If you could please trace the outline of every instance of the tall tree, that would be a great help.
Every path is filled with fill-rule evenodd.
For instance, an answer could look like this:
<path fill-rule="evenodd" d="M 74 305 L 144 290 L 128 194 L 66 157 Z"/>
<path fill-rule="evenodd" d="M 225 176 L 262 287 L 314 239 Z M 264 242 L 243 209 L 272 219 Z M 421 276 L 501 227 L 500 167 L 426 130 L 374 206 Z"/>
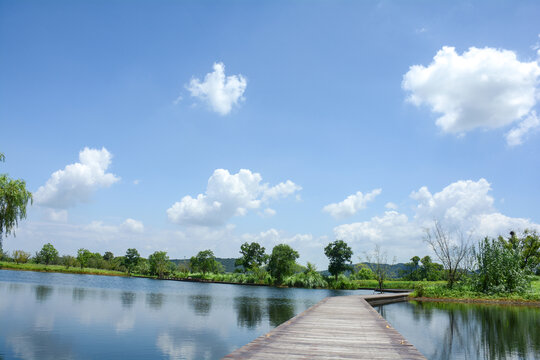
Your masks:
<path fill-rule="evenodd" d="M 337 280 L 339 274 L 347 270 L 352 269 L 351 260 L 353 253 L 351 248 L 342 240 L 337 240 L 332 243 L 328 244 L 324 249 L 325 253 L 329 260 L 329 265 L 328 270 L 335 278 Z"/>
<path fill-rule="evenodd" d="M 270 256 L 268 264 L 268 269 L 271 275 L 276 279 L 277 283 L 282 283 L 284 277 L 291 275 L 294 273 L 296 262 L 296 260 L 299 256 L 298 252 L 293 249 L 288 245 L 284 244 L 279 244 L 274 247 Z"/>
<path fill-rule="evenodd" d="M 466 239 L 463 234 L 458 232 L 452 233 L 443 228 L 439 222 L 435 220 L 433 228 L 426 230 L 425 240 L 431 247 L 442 264 L 447 273 L 448 287 L 452 287 L 455 282 L 458 281 L 461 275 L 466 272 L 468 264 L 472 258 L 472 248 L 470 244 L 470 236 Z"/>
<path fill-rule="evenodd" d="M 268 255 L 265 254 L 265 248 L 256 242 L 249 244 L 247 242 L 241 245 L 240 252 L 242 256 L 235 261 L 235 266 L 242 266 L 244 272 L 257 268 L 258 268 L 268 261 Z"/>
<path fill-rule="evenodd" d="M 384 282 L 389 276 L 391 266 L 387 262 L 387 254 L 381 250 L 380 246 L 376 244 L 374 251 L 371 253 L 365 253 L 367 264 L 370 269 L 373 273 L 378 284 L 379 291 L 382 291 L 384 287 Z M 396 262 L 394 258 L 392 265 Z"/>
<path fill-rule="evenodd" d="M 19 220 L 26 218 L 26 209 L 28 202 L 32 203 L 32 193 L 26 190 L 26 184 L 24 180 L 19 179 L 15 180 L 10 178 L 7 174 L 1 174 L 0 177 L 0 259 L 3 253 L 2 243 L 3 237 L 15 232 L 13 228 L 17 227 Z M 4 162 L 5 158 L 4 154 L 0 153 L 0 162 Z"/>
<path fill-rule="evenodd" d="M 157 251 L 149 256 L 148 260 L 150 267 L 150 273 L 157 276 L 158 278 L 163 279 L 166 274 L 168 273 L 169 269 L 169 258 L 165 251 Z"/>
<path fill-rule="evenodd" d="M 140 257 L 139 252 L 134 248 L 131 248 L 127 249 L 126 254 L 124 258 L 124 263 L 129 275 L 133 270 L 136 265 L 137 267 L 138 261 L 139 263 Z"/>
<path fill-rule="evenodd" d="M 55 263 L 58 258 L 58 251 L 56 250 L 52 244 L 48 243 L 44 245 L 39 253 L 39 257 L 41 261 L 48 265 L 52 263 Z"/>
<path fill-rule="evenodd" d="M 195 256 L 190 258 L 190 266 L 191 270 L 197 272 L 201 272 L 205 275 L 207 272 L 214 273 L 218 273 L 223 271 L 223 267 L 221 263 L 217 261 L 214 255 L 213 251 L 208 249 L 208 250 L 201 251 Z"/>
<path fill-rule="evenodd" d="M 521 268 L 532 273 L 539 271 L 540 257 L 540 239 L 536 231 L 525 230 L 520 238 L 514 231 L 510 231 L 510 236 L 507 240 L 499 236 L 499 240 L 503 242 L 507 248 L 517 251 L 521 259 L 520 264 Z"/>
<path fill-rule="evenodd" d="M 88 249 L 82 248 L 78 250 L 77 255 L 77 259 L 80 265 L 81 269 L 86 266 L 93 254 Z"/>

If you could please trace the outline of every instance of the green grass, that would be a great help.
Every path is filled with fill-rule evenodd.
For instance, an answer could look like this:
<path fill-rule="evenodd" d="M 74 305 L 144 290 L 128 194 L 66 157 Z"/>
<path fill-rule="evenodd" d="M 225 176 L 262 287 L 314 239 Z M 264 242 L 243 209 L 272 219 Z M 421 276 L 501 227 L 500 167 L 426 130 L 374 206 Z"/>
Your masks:
<path fill-rule="evenodd" d="M 72 267 L 68 268 L 62 265 L 50 265 L 29 263 L 21 264 L 17 264 L 13 262 L 0 262 L 0 269 L 7 269 L 28 271 L 47 272 L 82 274 L 104 275 L 115 276 L 127 276 L 127 274 L 123 272 L 110 270 L 89 268 Z"/>
<path fill-rule="evenodd" d="M 467 300 L 478 301 L 482 300 L 491 301 L 501 301 L 536 302 L 540 302 L 540 280 L 537 279 L 532 281 L 530 290 L 525 293 L 520 294 L 516 293 L 488 294 L 472 290 L 470 286 L 458 284 L 451 289 L 444 284 L 420 283 L 415 287 L 415 290 L 412 295 L 414 297 L 423 297 L 435 299 L 444 299 Z"/>
<path fill-rule="evenodd" d="M 410 290 L 414 289 L 416 285 L 421 282 L 415 281 L 392 280 L 388 280 L 384 282 L 384 288 L 389 289 L 410 289 Z M 377 289 L 378 287 L 378 282 L 375 280 L 354 280 L 354 282 L 358 288 L 362 288 Z M 433 281 L 428 284 L 437 285 L 435 284 L 442 285 L 446 284 L 446 281 Z"/>

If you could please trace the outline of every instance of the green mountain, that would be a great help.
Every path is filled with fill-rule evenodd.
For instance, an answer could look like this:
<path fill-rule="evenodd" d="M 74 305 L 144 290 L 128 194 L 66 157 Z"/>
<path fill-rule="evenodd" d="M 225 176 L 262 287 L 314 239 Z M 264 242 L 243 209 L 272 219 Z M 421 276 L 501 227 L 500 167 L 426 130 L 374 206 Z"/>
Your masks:
<path fill-rule="evenodd" d="M 235 271 L 235 267 L 236 268 L 234 264 L 236 260 L 235 258 L 216 258 L 217 261 L 221 263 L 224 267 L 225 272 L 231 273 Z M 180 264 L 189 265 L 189 259 L 171 259 L 170 261 L 176 264 L 176 265 Z"/>

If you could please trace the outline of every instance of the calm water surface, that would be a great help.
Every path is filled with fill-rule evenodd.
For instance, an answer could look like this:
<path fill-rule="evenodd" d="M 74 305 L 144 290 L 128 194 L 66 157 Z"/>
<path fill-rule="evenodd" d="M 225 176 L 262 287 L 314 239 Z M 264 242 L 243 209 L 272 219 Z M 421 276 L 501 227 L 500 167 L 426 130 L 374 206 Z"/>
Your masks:
<path fill-rule="evenodd" d="M 295 289 L 215 284 L 206 284 L 131 278 L 29 272 L 0 270 L 0 359 L 186 359 L 218 359 L 249 342 L 328 296 L 371 293 L 367 291 L 340 291 Z"/>
<path fill-rule="evenodd" d="M 490 305 L 451 303 L 417 302 L 404 302 L 382 306 L 376 308 L 383 317 L 424 355 L 429 359 L 540 359 L 540 308 L 534 307 Z"/>

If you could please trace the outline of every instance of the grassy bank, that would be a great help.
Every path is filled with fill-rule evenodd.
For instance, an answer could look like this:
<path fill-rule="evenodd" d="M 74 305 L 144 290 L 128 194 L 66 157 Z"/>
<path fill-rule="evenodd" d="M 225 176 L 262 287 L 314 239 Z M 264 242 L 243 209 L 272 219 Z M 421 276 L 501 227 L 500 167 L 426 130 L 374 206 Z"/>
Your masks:
<path fill-rule="evenodd" d="M 127 276 L 127 274 L 123 272 L 110 270 L 90 268 L 71 267 L 67 268 L 62 265 L 56 265 L 34 264 L 33 263 L 17 264 L 13 262 L 0 262 L 0 269 L 43 272 L 69 273 L 74 274 L 108 275 L 109 276 Z"/>
<path fill-rule="evenodd" d="M 478 301 L 495 302 L 540 302 L 540 278 L 536 277 L 532 282 L 530 288 L 527 292 L 522 294 L 512 293 L 501 293 L 487 294 L 471 290 L 471 287 L 465 284 L 457 284 L 451 289 L 443 284 L 439 284 L 420 282 L 414 287 L 415 290 L 411 296 L 417 298 L 426 298 L 436 300 L 449 300 L 470 301 L 474 302 Z"/>
<path fill-rule="evenodd" d="M 417 281 L 390 280 L 384 281 L 384 289 L 406 289 L 411 290 L 415 288 L 415 286 L 420 283 Z M 375 280 L 353 280 L 357 287 L 357 288 L 378 289 L 378 282 Z M 447 281 L 434 281 L 428 283 L 431 285 L 445 285 Z"/>

